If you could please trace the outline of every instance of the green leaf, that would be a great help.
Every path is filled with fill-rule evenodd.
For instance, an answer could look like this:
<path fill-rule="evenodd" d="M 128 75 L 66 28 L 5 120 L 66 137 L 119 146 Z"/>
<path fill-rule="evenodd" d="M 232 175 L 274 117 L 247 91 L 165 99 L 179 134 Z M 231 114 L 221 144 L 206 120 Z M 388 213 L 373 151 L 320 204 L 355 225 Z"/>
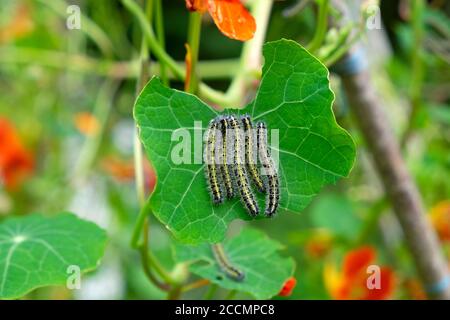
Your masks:
<path fill-rule="evenodd" d="M 68 273 L 68 267 L 72 265 L 78 266 L 81 272 L 92 270 L 97 266 L 105 248 L 106 240 L 106 232 L 93 223 L 79 219 L 73 214 L 63 213 L 53 217 L 46 217 L 36 214 L 8 219 L 0 225 L 0 299 L 10 299 L 19 297 L 34 289 L 42 286 L 64 284 L 72 273 Z"/>
<path fill-rule="evenodd" d="M 353 165 L 355 154 L 354 144 L 348 133 L 337 124 L 331 109 L 334 96 L 329 86 L 328 69 L 296 42 L 285 40 L 266 43 L 263 51 L 265 60 L 260 87 L 255 100 L 243 109 L 225 111 L 240 114 L 249 113 L 254 120 L 264 120 L 269 129 L 279 129 L 279 150 L 272 148 L 272 153 L 279 152 L 279 160 L 281 195 L 279 214 L 289 211 L 297 213 L 302 211 L 323 186 L 336 182 L 339 178 L 347 176 Z M 179 240 L 186 243 L 218 242 L 223 239 L 229 223 L 236 218 L 251 220 L 239 200 L 235 199 L 219 206 L 212 206 L 203 171 L 203 164 L 194 163 L 194 157 L 202 157 L 202 150 L 195 149 L 195 136 L 200 137 L 211 119 L 220 114 L 202 102 L 195 96 L 163 86 L 157 78 L 153 78 L 142 91 L 135 104 L 134 113 L 135 119 L 140 131 L 140 138 L 156 170 L 158 181 L 154 192 L 150 200 L 150 208 L 156 216 Z M 179 141 L 171 141 L 172 134 L 180 133 L 180 130 L 189 130 L 191 140 L 184 143 L 191 147 L 189 156 L 193 164 L 175 164 L 171 159 L 171 155 Z M 264 208 L 264 195 L 258 195 L 260 207 Z M 193 121 L 201 121 L 201 125 L 196 127 Z"/>
<path fill-rule="evenodd" d="M 225 240 L 223 244 L 224 250 L 228 259 L 233 266 L 245 273 L 245 277 L 243 281 L 237 282 L 227 277 L 220 269 L 213 255 L 210 244 L 203 244 L 196 246 L 182 245 L 180 244 L 176 246 L 176 257 L 180 262 L 185 261 L 191 261 L 190 271 L 224 288 L 233 289 L 251 294 L 258 299 L 268 299 L 278 294 L 287 279 L 293 275 L 295 264 L 291 258 L 284 258 L 277 252 L 283 248 L 281 244 L 268 238 L 263 232 L 252 229 L 244 229 L 240 234 L 233 238 Z"/>

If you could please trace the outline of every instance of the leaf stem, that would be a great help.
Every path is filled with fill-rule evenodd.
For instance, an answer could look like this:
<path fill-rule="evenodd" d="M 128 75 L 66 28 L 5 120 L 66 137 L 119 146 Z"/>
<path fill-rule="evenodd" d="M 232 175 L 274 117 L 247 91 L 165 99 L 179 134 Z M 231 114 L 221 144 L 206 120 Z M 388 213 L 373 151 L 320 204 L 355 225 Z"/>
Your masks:
<path fill-rule="evenodd" d="M 57 51 L 32 48 L 28 47 L 9 47 L 5 46 L 0 49 L 0 65 L 17 64 L 31 64 L 51 68 L 64 69 L 71 72 L 83 74 L 90 74 L 113 78 L 113 79 L 134 78 L 139 77 L 139 73 L 141 58 L 129 61 L 100 60 L 81 54 L 68 54 Z M 240 64 L 240 59 L 219 59 L 221 60 L 199 61 L 197 65 L 197 71 L 200 77 L 206 79 L 224 79 L 234 77 L 238 71 Z M 151 69 L 153 74 L 162 76 L 161 71 L 162 64 L 157 62 L 152 61 Z M 185 69 L 185 63 L 180 61 L 176 62 L 180 69 Z M 167 76 L 172 80 L 177 78 L 167 69 Z"/>
<path fill-rule="evenodd" d="M 146 20 L 141 8 L 132 0 L 121 0 L 123 4 L 137 19 L 147 39 L 150 48 L 161 63 L 164 63 L 172 72 L 176 79 L 183 81 L 185 80 L 185 74 L 184 69 L 179 66 L 176 61 L 173 60 L 159 44 L 155 36 L 152 26 Z M 221 92 L 217 91 L 202 83 L 199 87 L 199 95 L 214 102 L 220 101 L 221 102 L 225 102 L 229 99 Z"/>
<path fill-rule="evenodd" d="M 317 23 L 316 31 L 310 43 L 307 47 L 308 51 L 315 53 L 320 47 L 324 39 L 326 32 L 328 24 L 329 1 L 330 0 L 319 0 L 319 7 Z"/>
<path fill-rule="evenodd" d="M 155 27 L 156 31 L 157 39 L 161 47 L 165 50 L 165 41 L 164 22 L 163 11 L 162 0 L 154 0 L 155 10 Z M 160 66 L 160 75 L 163 83 L 167 86 L 169 85 L 169 78 L 167 72 L 166 66 L 163 62 Z"/>
<path fill-rule="evenodd" d="M 210 284 L 210 281 L 206 279 L 201 279 L 194 282 L 187 284 L 182 287 L 182 292 L 185 292 L 199 288 L 207 285 Z"/>
<path fill-rule="evenodd" d="M 146 219 L 143 226 L 144 232 L 144 240 L 142 244 L 139 249 L 141 256 L 141 258 L 143 269 L 148 279 L 160 289 L 164 291 L 170 291 L 170 286 L 166 283 L 170 282 L 165 283 L 161 282 L 153 273 L 152 268 L 154 262 L 149 258 L 150 254 L 148 246 L 148 236 L 149 232 L 148 219 Z M 155 267 L 154 270 L 158 271 Z M 162 274 L 158 272 L 160 275 Z"/>
<path fill-rule="evenodd" d="M 191 12 L 189 15 L 188 38 L 188 43 L 190 50 L 190 65 L 190 74 L 188 90 L 187 91 L 191 93 L 195 93 L 197 91 L 199 78 L 197 72 L 197 65 L 199 53 L 200 41 L 201 30 L 202 14 L 199 12 Z"/>

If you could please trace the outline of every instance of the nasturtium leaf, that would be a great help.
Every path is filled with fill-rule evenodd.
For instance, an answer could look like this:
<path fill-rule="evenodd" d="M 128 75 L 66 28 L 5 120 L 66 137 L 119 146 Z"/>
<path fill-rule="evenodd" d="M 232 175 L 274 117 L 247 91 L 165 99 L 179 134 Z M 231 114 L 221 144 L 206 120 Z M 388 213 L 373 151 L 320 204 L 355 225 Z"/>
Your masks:
<path fill-rule="evenodd" d="M 235 281 L 226 276 L 221 270 L 212 253 L 211 245 L 207 244 L 201 244 L 197 246 L 183 245 L 179 243 L 176 247 L 176 257 L 179 262 L 188 261 L 191 263 L 189 269 L 194 273 L 224 288 L 237 290 L 243 292 L 249 293 L 259 299 L 267 299 L 276 295 L 282 288 L 286 280 L 293 275 L 295 264 L 291 258 L 286 258 L 281 256 L 278 251 L 283 248 L 281 244 L 268 238 L 263 232 L 253 229 L 244 229 L 240 234 L 223 242 L 224 251 L 230 263 L 236 268 L 245 273 L 245 278 L 241 281 Z"/>
<path fill-rule="evenodd" d="M 78 271 L 85 272 L 96 268 L 104 252 L 106 241 L 106 232 L 93 223 L 80 219 L 73 214 L 62 213 L 53 217 L 45 217 L 39 214 L 10 218 L 0 225 L 0 299 L 10 299 L 22 296 L 31 290 L 42 286 L 63 284 L 67 283 L 68 277 Z"/>
<path fill-rule="evenodd" d="M 242 109 L 228 109 L 224 113 L 250 114 L 254 121 L 265 121 L 271 135 L 277 129 L 279 140 L 278 146 L 271 145 L 272 155 L 278 154 L 281 192 L 279 215 L 288 212 L 300 213 L 323 186 L 334 183 L 340 178 L 346 176 L 352 168 L 355 156 L 354 144 L 349 134 L 336 123 L 331 107 L 334 96 L 329 86 L 328 71 L 324 65 L 294 41 L 280 40 L 265 44 L 263 52 L 265 59 L 260 87 L 253 102 Z M 219 206 L 212 204 L 205 179 L 202 158 L 202 145 L 198 143 L 211 119 L 220 114 L 193 95 L 163 86 L 158 78 L 153 78 L 142 91 L 135 104 L 134 115 L 146 153 L 155 167 L 158 181 L 149 205 L 156 217 L 181 241 L 186 243 L 219 242 L 224 238 L 228 223 L 237 218 L 247 220 L 251 219 L 238 199 L 230 200 Z M 264 195 L 258 194 L 260 207 L 264 208 Z M 180 145 L 184 146 L 184 153 L 180 151 Z"/>

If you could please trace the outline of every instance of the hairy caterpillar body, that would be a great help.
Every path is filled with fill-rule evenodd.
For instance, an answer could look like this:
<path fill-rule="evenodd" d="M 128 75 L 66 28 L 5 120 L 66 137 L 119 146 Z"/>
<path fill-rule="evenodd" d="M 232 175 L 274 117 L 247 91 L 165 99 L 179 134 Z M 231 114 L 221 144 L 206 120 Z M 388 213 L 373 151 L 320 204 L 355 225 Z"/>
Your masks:
<path fill-rule="evenodd" d="M 211 246 L 213 253 L 214 256 L 222 271 L 223 272 L 230 278 L 236 281 L 240 281 L 244 280 L 245 276 L 243 272 L 231 265 L 228 259 L 225 254 L 225 253 L 221 244 L 212 244 Z"/>
<path fill-rule="evenodd" d="M 218 204 L 222 203 L 224 199 L 221 188 L 221 183 L 218 176 L 218 170 L 216 152 L 219 151 L 219 153 L 221 148 L 218 142 L 219 123 L 215 118 L 210 123 L 207 130 L 206 136 L 205 159 L 205 171 L 212 200 L 214 204 Z"/>
<path fill-rule="evenodd" d="M 235 194 L 233 184 L 233 179 L 231 175 L 232 168 L 233 162 L 233 154 L 229 148 L 233 146 L 233 142 L 230 139 L 228 128 L 229 126 L 229 122 L 228 117 L 219 117 L 220 124 L 220 128 L 222 137 L 222 145 L 220 161 L 221 163 L 219 167 L 224 185 L 227 199 L 233 198 Z"/>
<path fill-rule="evenodd" d="M 257 147 L 256 143 L 255 132 L 252 125 L 251 119 L 249 115 L 246 115 L 241 117 L 242 126 L 244 131 L 245 143 L 245 159 L 246 167 L 251 179 L 259 192 L 265 192 L 265 186 L 263 181 L 259 173 L 257 162 Z"/>
<path fill-rule="evenodd" d="M 265 212 L 265 216 L 271 217 L 275 214 L 278 208 L 279 204 L 280 193 L 278 173 L 277 172 L 273 160 L 270 155 L 268 146 L 267 141 L 267 129 L 265 123 L 259 121 L 256 126 L 257 128 L 257 138 L 258 152 L 259 158 L 264 170 L 263 174 L 266 175 L 267 191 L 267 196 Z"/>
<path fill-rule="evenodd" d="M 239 122 L 235 116 L 232 115 L 227 117 L 229 126 L 230 133 L 232 136 L 232 141 L 234 141 L 234 145 L 233 152 L 234 154 L 233 165 L 232 165 L 234 177 L 242 200 L 247 210 L 251 216 L 257 216 L 259 213 L 259 208 L 257 202 L 253 193 L 250 187 L 249 181 L 244 163 L 244 159 L 243 155 L 244 151 L 244 146 L 242 142 L 241 131 L 240 127 Z"/>

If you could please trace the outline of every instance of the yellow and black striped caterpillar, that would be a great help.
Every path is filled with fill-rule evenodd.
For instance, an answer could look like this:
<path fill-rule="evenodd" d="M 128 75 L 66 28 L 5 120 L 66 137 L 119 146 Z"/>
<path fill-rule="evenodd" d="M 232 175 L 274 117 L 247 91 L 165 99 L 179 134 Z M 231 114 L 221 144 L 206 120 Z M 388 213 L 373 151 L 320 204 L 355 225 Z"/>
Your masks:
<path fill-rule="evenodd" d="M 229 199 L 233 198 L 235 194 L 233 184 L 234 184 L 232 174 L 233 156 L 233 152 L 234 142 L 230 138 L 229 129 L 228 131 L 229 123 L 229 118 L 226 116 L 219 118 L 221 135 L 222 139 L 221 159 L 219 168 L 221 173 L 222 179 L 224 185 L 227 198 Z"/>
<path fill-rule="evenodd" d="M 249 115 L 245 115 L 241 117 L 244 134 L 245 142 L 245 161 L 248 173 L 252 181 L 256 187 L 260 192 L 265 192 L 265 186 L 263 181 L 259 173 L 258 167 L 257 154 L 257 147 L 255 131 L 252 125 L 251 119 Z"/>
<path fill-rule="evenodd" d="M 215 117 L 210 123 L 206 134 L 205 161 L 205 171 L 213 203 L 218 204 L 222 203 L 225 197 L 231 199 L 238 193 L 248 213 L 253 217 L 259 215 L 259 206 L 251 187 L 250 180 L 259 191 L 267 193 L 265 215 L 269 217 L 273 216 L 279 207 L 280 191 L 278 174 L 268 149 L 267 140 L 267 129 L 265 124 L 261 122 L 257 123 L 255 134 L 250 116 L 246 115 L 239 118 L 233 115 Z M 258 162 L 262 165 L 264 177 L 260 176 Z"/>
<path fill-rule="evenodd" d="M 266 189 L 267 193 L 267 198 L 266 202 L 265 215 L 271 217 L 275 214 L 278 208 L 280 195 L 279 180 L 277 171 L 272 158 L 270 155 L 269 149 L 267 143 L 267 129 L 265 123 L 259 121 L 256 125 L 257 129 L 257 137 L 258 153 L 259 159 L 263 168 L 263 173 L 266 177 L 266 181 L 267 185 Z"/>
<path fill-rule="evenodd" d="M 212 244 L 211 246 L 213 254 L 220 268 L 227 276 L 233 280 L 237 281 L 241 281 L 244 280 L 245 276 L 244 272 L 243 272 L 232 265 L 229 261 L 225 253 L 221 244 Z"/>
<path fill-rule="evenodd" d="M 214 204 L 219 204 L 223 202 L 223 195 L 221 185 L 218 174 L 217 158 L 217 152 L 220 152 L 220 144 L 218 140 L 219 126 L 219 122 L 214 118 L 210 123 L 207 130 L 206 136 L 205 159 L 205 173 L 207 178 L 209 189 L 211 194 L 212 200 Z"/>
<path fill-rule="evenodd" d="M 259 209 L 258 204 L 254 195 L 251 189 L 247 172 L 245 165 L 244 149 L 244 145 L 242 139 L 242 134 L 240 125 L 238 120 L 235 116 L 231 115 L 228 118 L 229 128 L 231 136 L 234 142 L 234 157 L 232 166 L 234 178 L 240 194 L 241 199 L 251 216 L 257 216 L 259 213 Z"/>

